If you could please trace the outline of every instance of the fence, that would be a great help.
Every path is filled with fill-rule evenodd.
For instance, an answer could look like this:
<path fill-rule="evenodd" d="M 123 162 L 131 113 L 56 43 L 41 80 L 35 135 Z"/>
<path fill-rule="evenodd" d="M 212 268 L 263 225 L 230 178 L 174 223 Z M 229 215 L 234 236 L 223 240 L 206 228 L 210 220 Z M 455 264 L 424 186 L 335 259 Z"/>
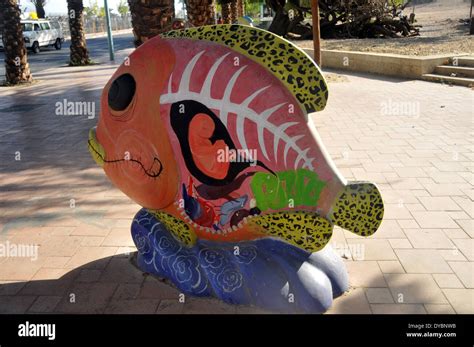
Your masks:
<path fill-rule="evenodd" d="M 90 17 L 84 16 L 84 29 L 86 34 L 106 32 L 106 20 L 104 16 L 103 18 L 97 17 Z M 127 29 L 132 28 L 131 19 L 130 14 L 125 16 L 111 16 L 111 27 L 113 31 Z M 48 19 L 54 20 L 58 21 L 62 28 L 64 36 L 70 36 L 69 26 L 68 22 L 68 18 L 65 14 L 60 16 L 48 16 Z"/>

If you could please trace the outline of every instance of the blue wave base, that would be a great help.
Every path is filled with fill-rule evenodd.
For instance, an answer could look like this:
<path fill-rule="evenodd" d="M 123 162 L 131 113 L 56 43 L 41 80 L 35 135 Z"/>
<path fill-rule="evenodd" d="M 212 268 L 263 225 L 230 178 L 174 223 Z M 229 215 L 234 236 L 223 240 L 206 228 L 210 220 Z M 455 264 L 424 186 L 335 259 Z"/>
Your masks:
<path fill-rule="evenodd" d="M 348 287 L 348 278 L 345 266 L 340 257 L 328 246 L 316 253 L 310 253 L 282 241 L 270 238 L 234 243 L 228 243 L 200 240 L 191 248 L 187 248 L 174 238 L 164 225 L 145 209 L 141 209 L 136 215 L 131 228 L 133 239 L 138 250 L 138 266 L 142 271 L 171 280 L 183 294 L 201 297 L 215 297 L 231 304 L 252 305 L 272 311 L 280 312 L 323 313 L 331 306 L 334 297 L 341 295 Z"/>

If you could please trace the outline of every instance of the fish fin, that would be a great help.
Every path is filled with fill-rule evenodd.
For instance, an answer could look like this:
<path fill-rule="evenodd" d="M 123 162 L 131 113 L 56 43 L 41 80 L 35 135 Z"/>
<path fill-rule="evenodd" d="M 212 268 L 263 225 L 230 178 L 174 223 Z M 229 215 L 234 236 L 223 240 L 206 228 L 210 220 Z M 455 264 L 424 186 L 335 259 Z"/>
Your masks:
<path fill-rule="evenodd" d="M 285 211 L 283 212 L 277 212 L 253 217 L 248 220 L 249 226 L 258 228 L 258 230 L 270 236 L 278 237 L 285 240 L 291 244 L 304 249 L 310 252 L 315 252 L 321 250 L 330 240 L 332 233 L 333 225 L 326 219 L 313 212 L 303 211 Z"/>
<path fill-rule="evenodd" d="M 328 98 L 328 90 L 326 82 L 318 66 L 304 51 L 289 41 L 268 31 L 248 26 L 223 24 L 224 25 L 211 25 L 166 32 L 160 35 L 163 39 L 174 38 L 185 38 L 208 41 L 224 45 L 258 63 L 279 79 L 296 99 L 300 105 L 307 114 L 324 109 Z"/>
<path fill-rule="evenodd" d="M 382 221 L 384 212 L 384 204 L 379 190 L 374 184 L 367 182 L 350 182 L 339 195 L 336 199 L 329 214 L 329 218 L 334 224 L 361 236 L 369 236 L 375 233 L 379 227 Z"/>
<path fill-rule="evenodd" d="M 197 237 L 194 231 L 188 224 L 181 220 L 167 213 L 161 211 L 155 210 L 148 210 L 155 218 L 165 225 L 165 226 L 176 239 L 182 243 L 187 247 L 192 247 L 197 242 Z"/>

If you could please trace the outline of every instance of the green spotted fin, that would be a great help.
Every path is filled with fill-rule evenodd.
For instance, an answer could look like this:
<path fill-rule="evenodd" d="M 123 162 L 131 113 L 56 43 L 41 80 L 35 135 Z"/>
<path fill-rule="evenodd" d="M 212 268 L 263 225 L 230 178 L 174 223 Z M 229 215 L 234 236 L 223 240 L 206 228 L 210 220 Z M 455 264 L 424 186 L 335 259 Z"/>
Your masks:
<path fill-rule="evenodd" d="M 360 236 L 366 237 L 375 233 L 378 229 L 382 221 L 384 213 L 384 206 L 382 198 L 377 186 L 369 182 L 349 182 L 349 184 L 340 192 L 333 205 L 329 214 L 328 218 L 335 224 Z"/>
<path fill-rule="evenodd" d="M 305 211 L 283 211 L 260 215 L 250 218 L 248 221 L 249 226 L 254 227 L 269 236 L 281 238 L 294 245 L 310 252 L 315 252 L 321 250 L 329 241 L 332 235 L 333 225 L 326 219 L 313 212 Z"/>
<path fill-rule="evenodd" d="M 197 240 L 197 237 L 195 233 L 188 224 L 181 220 L 167 213 L 161 211 L 155 210 L 148 210 L 151 214 L 161 222 L 172 234 L 178 241 L 182 242 L 185 246 L 190 247 L 194 246 Z"/>

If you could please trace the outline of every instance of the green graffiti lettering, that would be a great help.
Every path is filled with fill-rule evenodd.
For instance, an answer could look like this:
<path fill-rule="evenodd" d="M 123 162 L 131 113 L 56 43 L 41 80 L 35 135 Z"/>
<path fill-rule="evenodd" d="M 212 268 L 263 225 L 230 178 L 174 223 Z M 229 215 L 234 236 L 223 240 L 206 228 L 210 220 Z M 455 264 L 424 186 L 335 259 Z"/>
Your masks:
<path fill-rule="evenodd" d="M 301 206 L 317 206 L 320 194 L 326 183 L 319 179 L 318 175 L 311 171 L 304 169 L 293 170 L 279 172 L 274 175 L 260 172 L 255 174 L 250 184 L 253 193 L 256 200 L 257 206 L 260 210 L 264 211 L 270 209 L 276 210 L 282 208 L 288 207 L 290 199 L 293 203 L 294 207 Z"/>

